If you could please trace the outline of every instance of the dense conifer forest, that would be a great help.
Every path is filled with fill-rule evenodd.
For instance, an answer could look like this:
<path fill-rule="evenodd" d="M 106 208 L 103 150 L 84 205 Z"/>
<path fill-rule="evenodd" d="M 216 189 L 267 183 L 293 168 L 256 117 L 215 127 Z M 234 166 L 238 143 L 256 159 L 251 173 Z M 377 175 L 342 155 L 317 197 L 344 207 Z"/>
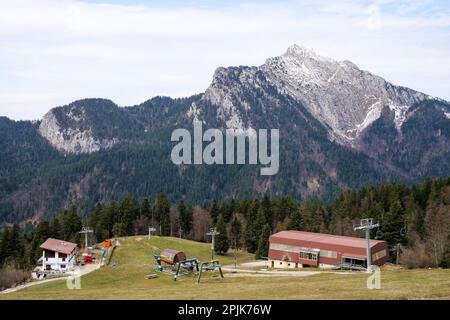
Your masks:
<path fill-rule="evenodd" d="M 80 215 L 80 208 L 74 203 L 63 209 L 53 218 L 40 220 L 32 230 L 23 230 L 16 224 L 4 228 L 0 236 L 0 265 L 28 270 L 34 267 L 41 253 L 39 247 L 49 236 L 75 242 L 83 246 L 79 232 L 84 225 L 94 229 L 90 243 L 99 242 L 107 238 L 146 234 L 149 226 L 154 227 L 158 235 L 179 237 L 204 242 L 209 240 L 206 234 L 211 227 L 216 227 L 220 234 L 216 240 L 216 252 L 225 255 L 230 248 L 243 249 L 255 254 L 256 258 L 266 257 L 268 249 L 268 237 L 275 232 L 288 229 L 362 237 L 361 233 L 353 230 L 353 226 L 362 218 L 373 218 L 380 223 L 380 228 L 372 230 L 372 238 L 388 241 L 391 262 L 399 263 L 407 267 L 450 267 L 450 178 L 442 178 L 411 186 L 403 184 L 388 184 L 343 192 L 332 203 L 324 203 L 317 201 L 298 202 L 290 197 L 272 197 L 268 195 L 261 198 L 247 199 L 229 199 L 198 205 L 186 203 L 183 199 L 176 202 L 170 202 L 165 193 L 160 193 L 153 199 L 146 198 L 138 199 L 132 196 L 126 196 L 117 202 L 97 203 L 89 216 Z"/>

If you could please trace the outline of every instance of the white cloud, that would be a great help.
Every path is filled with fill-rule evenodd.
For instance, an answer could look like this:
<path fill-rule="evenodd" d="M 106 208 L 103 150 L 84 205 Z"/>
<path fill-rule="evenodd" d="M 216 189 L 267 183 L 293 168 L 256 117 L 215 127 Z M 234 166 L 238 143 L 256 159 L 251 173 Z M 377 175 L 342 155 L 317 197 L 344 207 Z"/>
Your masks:
<path fill-rule="evenodd" d="M 372 30 L 376 30 L 381 28 L 382 27 L 381 20 L 381 11 L 379 6 L 374 4 L 369 6 L 366 10 L 367 14 L 369 15 L 367 19 L 367 27 Z"/>
<path fill-rule="evenodd" d="M 215 67 L 234 65 L 260 65 L 269 57 L 281 54 L 292 42 L 315 48 L 329 57 L 352 60 L 361 67 L 386 77 L 390 81 L 448 99 L 450 94 L 442 84 L 450 82 L 449 46 L 450 17 L 445 9 L 421 15 L 420 1 L 407 2 L 375 1 L 371 3 L 347 0 L 332 4 L 324 0 L 317 1 L 277 2 L 262 5 L 244 4 L 222 7 L 154 7 L 139 5 L 117 5 L 85 3 L 73 0 L 0 0 L 0 115 L 7 115 L 15 119 L 38 118 L 51 107 L 85 97 L 107 97 L 122 105 L 136 104 L 156 95 L 184 96 L 201 92 L 208 86 Z"/>

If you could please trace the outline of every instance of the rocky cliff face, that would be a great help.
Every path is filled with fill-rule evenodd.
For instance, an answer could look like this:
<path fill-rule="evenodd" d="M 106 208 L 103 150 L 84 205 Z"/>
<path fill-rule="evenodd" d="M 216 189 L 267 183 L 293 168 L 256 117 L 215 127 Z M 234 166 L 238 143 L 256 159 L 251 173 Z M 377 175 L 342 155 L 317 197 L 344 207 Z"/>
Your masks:
<path fill-rule="evenodd" d="M 288 131 L 300 124 L 292 122 L 298 117 L 305 117 L 305 111 L 324 126 L 327 130 L 329 139 L 340 144 L 360 149 L 358 145 L 362 133 L 381 116 L 385 109 L 392 114 L 392 120 L 398 132 L 411 114 L 410 110 L 413 105 L 432 98 L 425 94 L 404 87 L 396 86 L 369 72 L 361 70 L 350 61 L 337 61 L 320 55 L 311 49 L 293 45 L 281 56 L 267 59 L 266 63 L 258 67 L 239 67 L 219 68 L 215 71 L 212 82 L 203 95 L 193 100 L 189 110 L 185 110 L 184 115 L 190 118 L 198 118 L 210 125 L 243 130 L 267 126 L 283 128 Z M 99 136 L 97 130 L 99 119 L 91 121 L 102 116 L 100 112 L 107 112 L 104 116 L 106 124 L 110 122 L 109 113 L 123 120 L 113 119 L 112 128 L 129 130 L 141 123 L 137 111 L 164 117 L 163 115 L 145 108 L 144 104 L 132 112 L 126 112 L 124 108 L 119 108 L 108 100 L 94 99 L 79 101 L 58 110 L 59 117 L 55 116 L 55 110 L 50 111 L 43 119 L 39 129 L 40 134 L 59 150 L 68 153 L 90 153 L 103 149 L 108 149 L 120 141 L 121 132 L 117 130 L 112 134 L 111 128 L 102 128 L 102 132 L 108 132 L 107 136 Z M 149 118 L 143 126 L 153 126 L 159 122 Z M 104 107 L 95 109 L 91 106 L 93 102 Z M 178 123 L 174 116 L 170 124 Z M 184 117 L 179 113 L 178 118 Z M 168 119 L 159 119 L 164 122 Z"/>
<path fill-rule="evenodd" d="M 293 45 L 281 56 L 267 59 L 266 63 L 259 67 L 240 67 L 220 68 L 216 71 L 211 85 L 205 92 L 204 99 L 217 106 L 217 118 L 222 119 L 227 127 L 245 127 L 252 124 L 247 115 L 252 112 L 252 105 L 247 102 L 249 88 L 255 95 L 255 100 L 265 96 L 270 102 L 270 97 L 281 94 L 289 96 L 300 103 L 329 130 L 329 135 L 331 139 L 343 144 L 353 146 L 355 141 L 368 126 L 380 117 L 383 109 L 388 108 L 393 112 L 396 129 L 400 129 L 408 114 L 408 110 L 415 104 L 430 98 L 425 94 L 406 88 L 396 86 L 369 72 L 361 70 L 354 64 L 348 61 L 337 61 L 321 56 L 311 49 Z M 264 106 L 264 111 L 274 117 L 284 110 L 278 110 L 270 103 Z"/>
<path fill-rule="evenodd" d="M 43 117 L 38 130 L 41 136 L 48 140 L 51 145 L 58 150 L 64 153 L 72 153 L 76 154 L 83 153 L 90 153 L 110 148 L 119 140 L 115 138 L 107 139 L 101 139 L 95 136 L 91 127 L 86 124 L 86 111 L 83 107 L 76 109 L 72 107 L 64 109 L 64 124 L 59 120 L 55 109 L 51 110 Z"/>

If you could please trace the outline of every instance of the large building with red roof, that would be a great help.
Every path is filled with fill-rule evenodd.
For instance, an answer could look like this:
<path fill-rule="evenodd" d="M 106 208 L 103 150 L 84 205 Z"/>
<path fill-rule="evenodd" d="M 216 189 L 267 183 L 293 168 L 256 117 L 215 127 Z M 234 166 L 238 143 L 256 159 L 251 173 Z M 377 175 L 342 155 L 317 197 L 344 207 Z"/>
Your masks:
<path fill-rule="evenodd" d="M 298 231 L 282 231 L 270 236 L 269 240 L 270 244 L 268 257 L 269 261 L 269 267 L 276 268 L 317 267 L 324 268 L 328 268 L 341 265 L 360 267 L 367 267 L 366 240 L 362 238 Z M 370 249 L 372 257 L 372 265 L 381 265 L 388 261 L 387 242 L 378 240 L 370 240 Z"/>

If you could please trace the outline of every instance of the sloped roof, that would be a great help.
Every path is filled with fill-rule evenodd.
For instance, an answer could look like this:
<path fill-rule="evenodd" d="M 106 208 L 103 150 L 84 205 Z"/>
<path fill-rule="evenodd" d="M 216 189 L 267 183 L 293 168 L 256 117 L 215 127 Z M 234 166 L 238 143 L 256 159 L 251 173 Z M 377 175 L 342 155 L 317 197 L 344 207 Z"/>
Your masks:
<path fill-rule="evenodd" d="M 70 254 L 77 246 L 77 245 L 78 244 L 69 242 L 62 240 L 52 238 L 48 238 L 40 247 L 42 249 L 53 251 L 66 254 Z"/>
<path fill-rule="evenodd" d="M 366 243 L 364 238 L 360 238 L 354 237 L 333 235 L 301 231 L 293 231 L 289 230 L 287 231 L 282 231 L 271 235 L 270 240 L 272 242 L 277 242 L 277 239 L 286 239 L 304 241 L 319 243 L 333 244 L 342 246 L 362 248 L 366 248 Z M 385 242 L 381 240 L 370 240 L 370 247 L 372 247 L 379 243 Z"/>

